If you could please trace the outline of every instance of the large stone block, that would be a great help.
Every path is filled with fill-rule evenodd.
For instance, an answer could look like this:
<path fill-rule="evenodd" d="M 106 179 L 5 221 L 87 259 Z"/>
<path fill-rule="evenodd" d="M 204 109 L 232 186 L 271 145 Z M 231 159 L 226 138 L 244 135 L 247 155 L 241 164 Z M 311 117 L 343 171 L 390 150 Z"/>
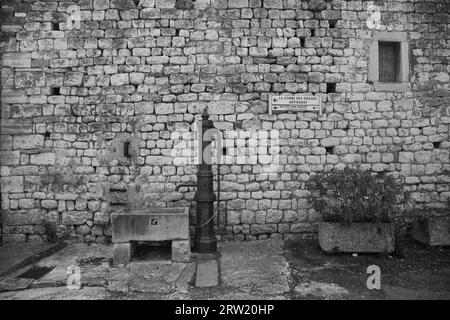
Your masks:
<path fill-rule="evenodd" d="M 415 221 L 412 231 L 412 235 L 414 239 L 423 243 L 429 246 L 450 246 L 450 216 L 444 216 L 440 215 L 442 216 L 429 217 L 425 219 Z"/>
<path fill-rule="evenodd" d="M 264 8 L 277 9 L 282 9 L 283 7 L 283 0 L 263 0 L 263 6 Z"/>
<path fill-rule="evenodd" d="M 133 0 L 111 0 L 110 3 L 110 7 L 115 9 L 122 10 L 127 10 L 134 9 L 136 6 Z"/>
<path fill-rule="evenodd" d="M 31 53 L 20 53 L 17 52 L 13 53 L 7 53 L 3 54 L 2 59 L 2 66 L 6 67 L 21 68 L 31 68 Z"/>
<path fill-rule="evenodd" d="M 109 8 L 109 0 L 94 0 L 93 4 L 94 10 L 105 10 Z"/>
<path fill-rule="evenodd" d="M 2 177 L 0 178 L 1 184 L 1 192 L 3 193 L 18 192 L 23 192 L 23 176 L 5 176 L 7 177 Z"/>
<path fill-rule="evenodd" d="M 44 145 L 44 136 L 42 135 L 17 135 L 13 137 L 13 147 L 16 149 L 33 149 L 41 147 Z"/>
<path fill-rule="evenodd" d="M 172 241 L 172 261 L 175 262 L 189 262 L 191 258 L 190 241 L 188 240 L 176 240 Z"/>
<path fill-rule="evenodd" d="M 326 252 L 350 252 L 355 253 L 359 252 L 372 253 L 380 252 L 391 253 L 395 250 L 395 225 L 391 223 L 353 223 L 349 224 L 337 223 L 323 222 L 319 224 L 319 244 L 322 250 Z"/>
<path fill-rule="evenodd" d="M 67 225 L 79 225 L 84 224 L 88 219 L 89 221 L 92 217 L 92 213 L 85 211 L 66 211 L 68 212 L 63 212 L 62 217 L 62 224 Z"/>
<path fill-rule="evenodd" d="M 234 106 L 235 102 L 229 101 L 213 101 L 208 104 L 208 110 L 209 114 L 233 114 L 235 110 Z"/>
<path fill-rule="evenodd" d="M 176 0 L 156 0 L 155 3 L 156 8 L 163 8 L 165 9 L 170 8 L 174 8 L 175 6 Z"/>
<path fill-rule="evenodd" d="M 248 0 L 228 0 L 228 8 L 248 8 Z"/>
<path fill-rule="evenodd" d="M 123 73 L 121 74 L 115 74 L 111 76 L 111 85 L 115 86 L 124 85 L 129 83 L 129 77 L 128 73 Z"/>
<path fill-rule="evenodd" d="M 135 244 L 130 242 L 126 242 L 128 243 L 114 243 L 113 248 L 113 263 L 117 265 L 120 264 L 127 264 L 130 262 L 135 249 Z"/>
<path fill-rule="evenodd" d="M 174 207 L 172 208 L 152 208 L 140 210 L 135 210 L 128 212 L 114 213 L 111 215 L 112 225 L 112 238 L 113 242 L 146 241 L 189 240 L 189 207 Z"/>
<path fill-rule="evenodd" d="M 0 165 L 4 166 L 9 165 L 18 165 L 20 162 L 20 152 L 18 151 L 2 151 L 0 154 Z"/>
<path fill-rule="evenodd" d="M 252 224 L 250 230 L 251 234 L 259 234 L 272 233 L 277 232 L 277 225 L 275 224 Z"/>
<path fill-rule="evenodd" d="M 67 72 L 64 77 L 64 85 L 67 86 L 79 86 L 82 84 L 83 74 L 80 72 Z"/>
<path fill-rule="evenodd" d="M 54 165 L 56 160 L 56 155 L 53 153 L 42 153 L 38 154 L 34 154 L 30 156 L 30 162 L 31 164 L 42 165 Z"/>

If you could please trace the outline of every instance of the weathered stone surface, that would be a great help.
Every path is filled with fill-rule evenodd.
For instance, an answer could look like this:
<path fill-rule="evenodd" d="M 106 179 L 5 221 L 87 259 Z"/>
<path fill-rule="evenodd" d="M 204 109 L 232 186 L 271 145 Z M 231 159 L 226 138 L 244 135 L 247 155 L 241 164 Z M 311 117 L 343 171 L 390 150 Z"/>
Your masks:
<path fill-rule="evenodd" d="M 317 299 L 333 300 L 345 298 L 350 292 L 346 289 L 333 283 L 327 283 L 312 281 L 310 282 L 302 283 L 296 286 L 295 290 L 298 295 L 305 297 L 313 297 Z"/>
<path fill-rule="evenodd" d="M 113 242 L 142 241 L 156 241 L 179 240 L 184 240 L 189 239 L 189 216 L 187 207 L 180 207 L 178 208 L 155 208 L 151 209 L 135 210 L 125 213 L 113 213 L 111 217 L 112 221 L 112 238 Z M 186 249 L 180 244 L 182 248 Z"/>
<path fill-rule="evenodd" d="M 439 216 L 432 216 L 422 220 L 417 219 L 414 223 L 412 231 L 412 235 L 414 239 L 423 243 L 429 246 L 450 246 L 450 216 L 437 215 Z"/>
<path fill-rule="evenodd" d="M 124 74 L 115 74 L 111 76 L 111 85 L 116 86 L 124 85 L 129 83 L 129 75 L 126 73 L 122 73 Z"/>
<path fill-rule="evenodd" d="M 22 192 L 23 192 L 23 184 L 24 180 L 23 176 L 7 176 L 5 177 L 0 177 L 2 194 L 3 193 Z"/>
<path fill-rule="evenodd" d="M 276 224 L 252 224 L 251 227 L 251 234 L 260 234 L 271 233 L 276 232 L 277 228 Z"/>
<path fill-rule="evenodd" d="M 199 261 L 197 265 L 196 280 L 195 286 L 199 288 L 203 288 L 214 287 L 219 284 L 219 270 L 217 260 L 208 260 L 206 261 Z"/>
<path fill-rule="evenodd" d="M 109 8 L 109 4 L 110 0 L 93 0 L 93 4 L 94 10 L 104 10 Z"/>
<path fill-rule="evenodd" d="M 13 144 L 14 148 L 21 149 L 32 149 L 42 147 L 44 144 L 44 136 L 42 135 L 15 135 L 13 138 Z"/>
<path fill-rule="evenodd" d="M 56 155 L 53 153 L 43 153 L 39 154 L 34 154 L 30 156 L 30 162 L 31 164 L 42 165 L 54 165 L 56 160 Z"/>
<path fill-rule="evenodd" d="M 319 224 L 319 242 L 321 249 L 327 252 L 379 252 L 392 253 L 395 248 L 395 231 L 394 224 L 384 223 L 374 224 L 376 223 L 357 223 L 345 224 L 337 223 L 323 222 Z"/>
<path fill-rule="evenodd" d="M 243 243 L 231 242 L 226 242 L 221 244 L 220 250 L 222 254 L 221 263 L 221 273 L 223 285 L 232 287 L 239 288 L 239 291 L 258 295 L 275 296 L 281 295 L 289 291 L 289 279 L 291 275 L 287 262 L 281 254 L 283 241 L 278 240 L 266 240 L 262 241 L 255 241 Z"/>
<path fill-rule="evenodd" d="M 120 10 L 127 10 L 132 9 L 136 7 L 134 2 L 132 1 L 134 0 L 110 0 L 110 7 L 113 8 Z M 148 2 L 147 3 L 148 5 Z"/>
<path fill-rule="evenodd" d="M 2 151 L 0 154 L 0 163 L 2 166 L 11 165 L 18 165 L 20 161 L 20 152 L 18 151 Z"/>
<path fill-rule="evenodd" d="M 31 53 L 4 53 L 2 56 L 2 66 L 4 67 L 21 68 L 31 68 Z"/>
<path fill-rule="evenodd" d="M 190 241 L 188 240 L 173 240 L 172 243 L 172 261 L 177 262 L 189 262 L 191 258 L 191 254 Z"/>
<path fill-rule="evenodd" d="M 114 264 L 128 264 L 131 260 L 132 256 L 134 252 L 134 244 L 130 242 L 126 243 L 114 243 L 113 248 L 113 258 Z"/>

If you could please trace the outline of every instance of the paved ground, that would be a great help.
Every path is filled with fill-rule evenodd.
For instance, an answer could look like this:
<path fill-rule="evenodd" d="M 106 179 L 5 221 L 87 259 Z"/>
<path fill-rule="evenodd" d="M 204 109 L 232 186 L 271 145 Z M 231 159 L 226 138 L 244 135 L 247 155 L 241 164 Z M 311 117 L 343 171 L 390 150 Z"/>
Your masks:
<path fill-rule="evenodd" d="M 290 241 L 285 244 L 286 256 L 292 269 L 294 288 L 292 295 L 292 299 L 439 299 L 450 300 L 450 248 L 428 250 L 421 244 L 409 239 L 402 239 L 400 243 L 403 250 L 403 257 L 380 254 L 360 254 L 356 256 L 349 254 L 325 254 L 318 248 L 317 241 L 313 240 L 298 242 Z M 381 275 L 381 290 L 368 290 L 366 284 L 368 276 L 367 268 L 372 265 L 380 266 Z"/>
<path fill-rule="evenodd" d="M 421 245 L 410 241 L 403 242 L 405 257 L 401 258 L 382 255 L 359 255 L 355 257 L 349 254 L 328 255 L 321 252 L 316 240 L 294 241 L 267 240 L 248 242 L 228 242 L 220 244 L 219 272 L 221 276 L 219 286 L 212 288 L 198 288 L 194 287 L 197 263 L 171 263 L 167 258 L 171 255 L 155 255 L 153 259 L 145 258 L 137 259 L 126 266 L 111 266 L 112 246 L 102 245 L 71 244 L 54 254 L 0 279 L 0 300 L 7 299 L 192 299 L 375 299 L 450 299 L 450 250 L 428 250 Z M 366 286 L 367 275 L 366 270 L 369 265 L 379 265 L 381 270 L 381 290 L 369 290 Z M 80 267 L 82 289 L 71 290 L 67 288 L 69 274 L 67 268 Z M 26 270 L 33 279 L 20 277 Z M 0 246 L 0 265 L 4 262 Z M 42 276 L 39 271 L 49 272 Z"/>

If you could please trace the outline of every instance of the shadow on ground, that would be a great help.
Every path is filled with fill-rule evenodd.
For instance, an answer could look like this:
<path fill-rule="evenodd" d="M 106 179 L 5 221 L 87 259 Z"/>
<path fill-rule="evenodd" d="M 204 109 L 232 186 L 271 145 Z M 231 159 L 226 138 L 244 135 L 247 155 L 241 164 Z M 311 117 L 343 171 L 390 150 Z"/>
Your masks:
<path fill-rule="evenodd" d="M 403 252 L 403 257 L 394 256 L 383 254 L 360 254 L 355 257 L 351 254 L 326 254 L 320 250 L 317 240 L 289 241 L 284 244 L 285 256 L 289 263 L 292 271 L 292 285 L 291 298 L 296 299 L 446 299 L 450 299 L 450 248 L 442 249 L 429 249 L 409 238 L 404 238 L 399 242 Z M 366 269 L 371 265 L 376 265 L 380 267 L 381 273 L 381 290 L 368 290 L 366 283 L 369 276 Z"/>

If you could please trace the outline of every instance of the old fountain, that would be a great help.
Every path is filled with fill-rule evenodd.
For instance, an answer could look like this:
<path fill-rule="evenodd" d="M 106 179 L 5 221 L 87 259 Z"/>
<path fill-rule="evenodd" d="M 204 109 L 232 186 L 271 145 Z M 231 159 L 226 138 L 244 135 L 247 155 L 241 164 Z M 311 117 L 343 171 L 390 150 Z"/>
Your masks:
<path fill-rule="evenodd" d="M 112 213 L 112 227 L 113 259 L 115 264 L 125 264 L 130 262 L 137 242 L 172 241 L 172 261 L 179 262 L 188 262 L 191 258 L 191 250 L 189 228 L 189 207 L 171 207 L 169 208 L 150 208 L 117 212 Z M 217 251 L 217 242 L 214 227 L 214 207 L 215 195 L 213 191 L 213 176 L 211 160 L 212 156 L 209 151 L 212 138 L 218 130 L 214 128 L 213 123 L 210 119 L 206 108 L 202 114 L 201 126 L 199 147 L 201 152 L 200 161 L 198 165 L 197 184 L 181 184 L 176 187 L 176 191 L 183 187 L 196 187 L 197 191 L 194 200 L 197 205 L 197 224 L 194 243 L 194 251 L 200 254 L 214 256 Z"/>

